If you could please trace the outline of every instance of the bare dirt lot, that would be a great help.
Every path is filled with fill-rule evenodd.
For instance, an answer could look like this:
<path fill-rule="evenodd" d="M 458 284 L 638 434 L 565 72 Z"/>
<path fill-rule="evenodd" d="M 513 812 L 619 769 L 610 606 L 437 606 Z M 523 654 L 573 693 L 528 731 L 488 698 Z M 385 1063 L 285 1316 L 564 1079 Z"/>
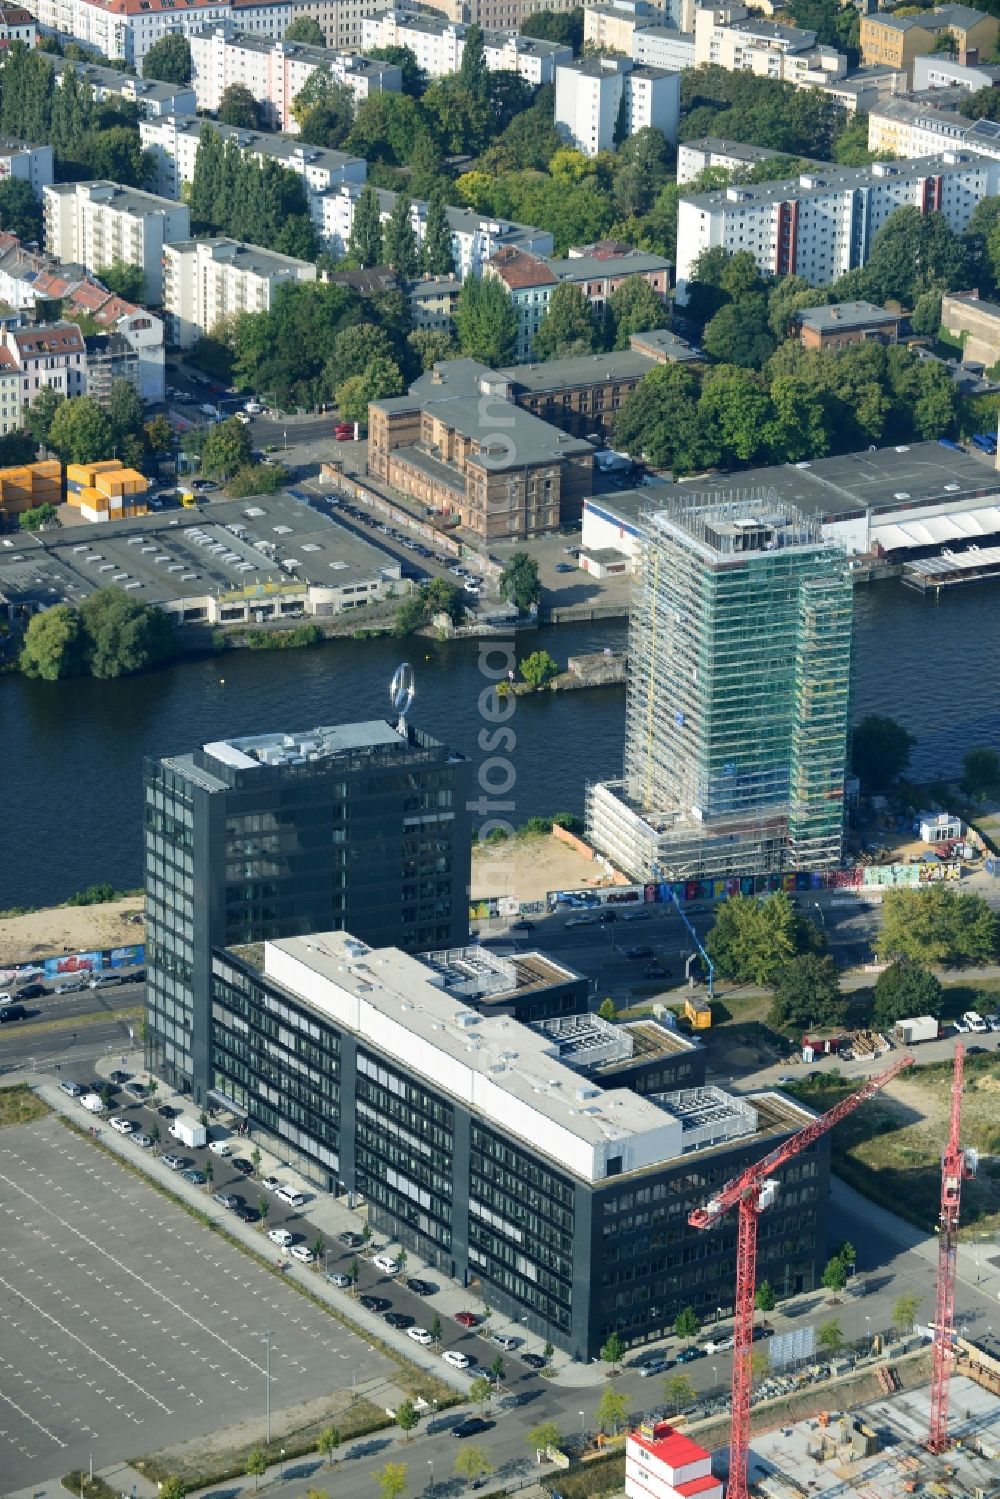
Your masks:
<path fill-rule="evenodd" d="M 90 906 L 60 906 L 0 919 L 0 966 L 39 956 L 114 947 L 143 941 L 143 927 L 127 918 L 143 912 L 143 900 L 141 895 Z"/>
<path fill-rule="evenodd" d="M 510 895 L 523 902 L 543 900 L 548 891 L 579 888 L 607 883 L 602 866 L 550 835 L 524 835 L 495 844 L 484 843 L 474 846 L 472 866 L 472 899 Z"/>

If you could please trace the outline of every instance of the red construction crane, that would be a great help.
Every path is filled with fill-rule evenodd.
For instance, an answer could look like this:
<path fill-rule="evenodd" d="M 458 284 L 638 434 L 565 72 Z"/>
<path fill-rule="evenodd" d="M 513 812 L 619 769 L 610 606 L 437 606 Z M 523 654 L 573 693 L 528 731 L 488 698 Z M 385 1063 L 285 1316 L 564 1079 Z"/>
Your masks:
<path fill-rule="evenodd" d="M 949 1380 L 954 1357 L 954 1314 L 957 1230 L 959 1225 L 962 1181 L 975 1175 L 975 1155 L 963 1150 L 960 1143 L 961 1103 L 964 1069 L 964 1047 L 959 1041 L 955 1050 L 949 1138 L 942 1159 L 939 1247 L 931 1386 L 930 1421 L 928 1447 L 933 1452 L 942 1452 L 949 1446 L 948 1423 Z"/>
<path fill-rule="evenodd" d="M 738 1222 L 729 1469 L 726 1499 L 748 1499 L 748 1465 L 752 1384 L 751 1360 L 756 1282 L 757 1226 L 758 1215 L 775 1200 L 779 1184 L 771 1174 L 793 1158 L 913 1063 L 913 1058 L 906 1055 L 803 1128 L 728 1183 L 705 1207 L 691 1212 L 688 1221 L 694 1228 L 713 1228 L 732 1207 L 738 1207 Z"/>

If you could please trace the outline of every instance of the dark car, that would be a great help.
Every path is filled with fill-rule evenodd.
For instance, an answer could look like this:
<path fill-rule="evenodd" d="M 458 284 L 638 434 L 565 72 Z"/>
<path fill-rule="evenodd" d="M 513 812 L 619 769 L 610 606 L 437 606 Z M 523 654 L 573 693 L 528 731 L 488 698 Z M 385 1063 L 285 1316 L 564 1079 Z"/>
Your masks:
<path fill-rule="evenodd" d="M 669 970 L 660 963 L 656 961 L 648 964 L 643 971 L 643 976 L 647 979 L 666 979 L 669 975 Z"/>
<path fill-rule="evenodd" d="M 388 1298 L 372 1295 L 364 1295 L 359 1298 L 360 1304 L 367 1310 L 377 1314 L 381 1314 L 391 1309 L 391 1302 Z"/>
<path fill-rule="evenodd" d="M 562 574 L 569 573 L 577 569 L 572 564 L 560 562 L 555 565 L 555 572 Z"/>
<path fill-rule="evenodd" d="M 144 983 L 146 979 L 146 970 L 143 968 L 128 973 L 121 976 L 120 981 L 121 985 Z"/>
<path fill-rule="evenodd" d="M 161 1117 L 170 1120 L 180 1116 L 181 1110 L 168 1104 L 163 1104 L 157 1110 L 157 1114 Z"/>
<path fill-rule="evenodd" d="M 521 918 L 512 923 L 510 929 L 513 931 L 532 931 L 536 930 L 536 924 L 529 919 Z"/>
<path fill-rule="evenodd" d="M 493 1428 L 495 1423 L 480 1417 L 467 1417 L 452 1428 L 451 1434 L 455 1438 L 462 1439 L 483 1434 Z"/>
<path fill-rule="evenodd" d="M 546 1360 L 541 1355 L 529 1353 L 525 1353 L 520 1356 L 521 1362 L 525 1364 L 528 1368 L 535 1370 L 540 1370 L 546 1366 Z"/>
<path fill-rule="evenodd" d="M 626 950 L 626 957 L 630 960 L 652 960 L 655 956 L 653 949 L 647 946 L 638 946 Z"/>
<path fill-rule="evenodd" d="M 234 1157 L 231 1162 L 233 1168 L 244 1174 L 252 1174 L 253 1170 L 253 1163 L 249 1159 L 241 1157 Z"/>
<path fill-rule="evenodd" d="M 196 1168 L 186 1170 L 182 1172 L 183 1178 L 193 1185 L 203 1186 L 207 1184 L 207 1177 L 204 1172 Z"/>
<path fill-rule="evenodd" d="M 357 1249 L 362 1247 L 365 1241 L 362 1234 L 352 1231 L 346 1231 L 338 1235 L 338 1240 L 348 1248 L 353 1249 Z"/>
<path fill-rule="evenodd" d="M 125 1084 L 125 1090 L 129 1095 L 138 1100 L 144 1100 L 147 1095 L 147 1089 L 145 1085 L 134 1081 Z"/>
<path fill-rule="evenodd" d="M 50 992 L 42 983 L 30 983 L 17 991 L 16 998 L 19 1000 L 32 1000 L 44 997 Z"/>
<path fill-rule="evenodd" d="M 439 1287 L 432 1283 L 416 1277 L 412 1277 L 406 1280 L 407 1287 L 415 1294 L 419 1296 L 429 1296 L 434 1294 L 438 1291 Z"/>
<path fill-rule="evenodd" d="M 695 1346 L 689 1346 L 678 1353 L 676 1360 L 677 1364 L 683 1364 L 691 1362 L 706 1356 L 705 1350 Z"/>
<path fill-rule="evenodd" d="M 256 1223 L 259 1219 L 260 1215 L 258 1210 L 245 1204 L 238 1204 L 233 1210 L 235 1216 L 242 1222 L 248 1224 Z"/>
<path fill-rule="evenodd" d="M 11 1004 L 0 1009 L 0 1023 L 6 1023 L 21 1020 L 27 1017 L 28 1012 L 23 1005 L 15 1004 Z"/>
<path fill-rule="evenodd" d="M 389 1311 L 384 1314 L 383 1320 L 391 1327 L 399 1330 L 403 1330 L 412 1326 L 415 1324 L 415 1319 L 408 1315 L 393 1311 Z"/>
<path fill-rule="evenodd" d="M 123 1085 L 131 1082 L 132 1074 L 126 1072 L 119 1069 L 110 1072 L 110 1081 L 118 1085 Z"/>

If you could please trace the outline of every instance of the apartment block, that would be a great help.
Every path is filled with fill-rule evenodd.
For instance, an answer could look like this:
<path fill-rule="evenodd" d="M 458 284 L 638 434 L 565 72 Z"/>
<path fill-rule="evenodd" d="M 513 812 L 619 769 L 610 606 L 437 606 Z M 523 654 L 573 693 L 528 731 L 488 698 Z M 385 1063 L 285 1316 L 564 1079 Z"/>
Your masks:
<path fill-rule="evenodd" d="M 662 25 L 652 25 L 635 31 L 631 53 L 633 60 L 641 65 L 674 71 L 681 71 L 695 65 L 695 40 L 693 31 L 684 33 Z"/>
<path fill-rule="evenodd" d="M 241 30 L 227 23 L 203 28 L 191 35 L 192 81 L 199 111 L 217 112 L 226 89 L 234 84 L 243 84 L 266 110 L 269 128 L 297 134 L 298 126 L 291 111 L 295 99 L 317 69 L 327 73 L 334 81 L 349 89 L 359 104 L 371 93 L 402 91 L 402 72 L 397 65 L 368 60 L 364 57 L 300 43 L 289 43 Z"/>
<path fill-rule="evenodd" d="M 380 10 L 362 22 L 362 49 L 389 46 L 406 46 L 413 52 L 421 68 L 431 77 L 448 76 L 460 69 L 468 27 L 463 23 L 450 21 L 442 16 L 405 9 Z M 556 64 L 572 61 L 572 49 L 565 45 L 501 32 L 485 31 L 484 36 L 484 61 L 488 70 L 514 72 L 533 88 L 553 81 Z"/>
<path fill-rule="evenodd" d="M 293 18 L 305 16 L 315 20 L 323 32 L 326 47 L 340 51 L 362 51 L 362 27 L 366 18 L 385 8 L 386 0 L 292 0 Z"/>
<path fill-rule="evenodd" d="M 680 1308 L 690 1304 L 703 1319 L 733 1305 L 732 1235 L 702 1233 L 688 1224 L 688 1213 L 751 1162 L 805 1125 L 812 1116 L 803 1106 L 772 1090 L 738 1096 L 700 1084 L 639 1094 L 625 1081 L 640 1050 L 683 1056 L 684 1039 L 663 1023 L 613 1027 L 586 1013 L 530 1024 L 491 1012 L 490 991 L 531 984 L 528 966 L 477 948 L 412 954 L 370 945 L 340 931 L 217 948 L 212 957 L 210 1050 L 212 1094 L 322 1191 L 364 1196 L 373 1228 L 462 1285 L 472 1281 L 507 1325 L 522 1325 L 583 1362 L 593 1360 L 612 1331 L 631 1347 L 668 1335 Z M 830 1142 L 826 1136 L 778 1172 L 779 1185 L 758 1250 L 758 1273 L 783 1295 L 815 1286 L 823 1257 Z M 702 1472 L 686 1455 L 674 1470 Z"/>
<path fill-rule="evenodd" d="M 269 310 L 276 291 L 282 284 L 316 280 L 316 265 L 227 238 L 179 241 L 164 247 L 163 302 L 171 342 L 183 348 L 191 347 L 200 336 L 211 331 L 222 319 L 242 312 L 255 313 Z"/>
<path fill-rule="evenodd" d="M 929 90 L 920 95 L 916 93 L 886 101 L 869 112 L 869 149 L 907 159 L 919 156 L 928 156 L 943 151 L 958 150 L 1000 160 L 1000 125 L 988 119 L 971 120 L 951 106 L 962 93 L 950 87 Z"/>
<path fill-rule="evenodd" d="M 932 53 L 943 37 L 954 39 L 957 61 L 962 65 L 975 66 L 995 50 L 1000 32 L 1000 22 L 993 16 L 961 4 L 949 4 L 916 14 L 894 15 L 890 12 L 876 11 L 861 17 L 860 45 L 863 62 L 867 64 L 885 64 L 911 75 L 916 59 Z"/>
<path fill-rule="evenodd" d="M 703 137 L 679 144 L 677 150 L 677 182 L 682 185 L 695 180 L 702 172 L 710 168 L 719 168 L 738 176 L 765 161 L 783 157 L 788 154 L 768 148 L 727 141 L 716 137 Z M 808 163 L 818 168 L 826 164 L 816 161 Z"/>
<path fill-rule="evenodd" d="M 915 91 L 958 87 L 968 92 L 975 92 L 981 89 L 1000 85 L 1000 66 L 993 64 L 963 64 L 943 54 L 927 54 L 914 58 L 912 72 L 912 86 Z"/>
<path fill-rule="evenodd" d="M 850 269 L 866 264 L 874 236 L 895 210 L 906 205 L 942 213 L 953 230 L 963 232 L 978 202 L 1000 190 L 1000 164 L 970 151 L 948 152 L 912 161 L 881 163 L 859 168 L 830 167 L 806 173 L 788 182 L 737 186 L 680 199 L 678 223 L 677 299 L 685 303 L 693 266 L 704 249 L 719 246 L 731 252 L 749 250 L 763 274 L 797 274 L 814 285 L 826 285 Z"/>
<path fill-rule="evenodd" d="M 24 8 L 16 5 L 0 4 L 0 49 L 9 48 L 14 42 L 19 42 L 30 49 L 37 45 L 37 25 L 35 16 Z"/>
<path fill-rule="evenodd" d="M 534 338 L 546 313 L 552 293 L 561 282 L 568 282 L 579 287 L 597 313 L 604 315 L 611 294 L 625 281 L 639 275 L 665 300 L 669 291 L 669 262 L 663 258 L 616 244 L 608 247 L 594 247 L 592 252 L 554 259 L 532 254 L 516 246 L 504 246 L 483 265 L 482 274 L 499 280 L 507 290 L 518 316 L 516 354 L 519 359 L 530 358 Z"/>
<path fill-rule="evenodd" d="M 441 362 L 411 385 L 408 395 L 369 403 L 368 471 L 435 511 L 458 518 L 460 524 L 486 541 L 529 537 L 578 521 L 591 486 L 593 449 L 589 443 L 569 436 L 514 405 L 505 379 L 470 358 Z"/>
<path fill-rule="evenodd" d="M 8 349 L 0 347 L 0 437 L 23 427 L 22 384 L 20 372 L 12 355 Z M 3 513 L 0 509 L 0 523 L 3 519 Z"/>
<path fill-rule="evenodd" d="M 749 71 L 755 75 L 787 82 L 799 87 L 810 87 L 847 74 L 847 58 L 832 47 L 818 44 L 816 32 L 762 19 L 742 3 L 720 6 L 701 5 L 696 9 L 694 25 L 696 65 L 716 65 L 731 71 Z"/>
<path fill-rule="evenodd" d="M 342 929 L 368 934 L 368 941 L 416 951 L 459 946 L 467 940 L 471 846 L 467 800 L 472 788 L 466 757 L 406 723 L 375 720 L 223 739 L 145 765 L 145 853 L 147 992 L 146 1054 L 149 1066 L 204 1106 L 214 1082 L 210 1056 L 212 952 L 218 947 Z"/>
<path fill-rule="evenodd" d="M 234 140 L 242 152 L 262 162 L 272 161 L 300 176 L 317 226 L 322 227 L 322 209 L 317 201 L 320 195 L 347 182 L 364 184 L 368 167 L 363 159 L 343 152 L 301 143 L 293 136 L 241 129 L 205 119 L 187 116 L 164 116 L 140 122 L 140 136 L 143 147 L 151 153 L 155 167 L 154 190 L 166 197 L 180 198 L 184 187 L 193 180 L 198 148 L 204 131 L 210 128 L 224 144 Z"/>
<path fill-rule="evenodd" d="M 447 205 L 446 214 L 451 230 L 456 272 L 460 280 L 470 274 L 479 274 L 487 260 L 503 247 L 510 246 L 538 255 L 549 255 L 554 247 L 551 231 L 481 215 L 471 210 Z M 322 225 L 320 232 L 327 248 L 337 255 L 345 253 L 352 229 L 357 202 L 362 190 L 358 184 L 350 183 L 324 194 L 318 201 L 322 209 Z M 422 244 L 426 233 L 427 202 L 415 199 L 411 204 L 411 221 L 418 244 Z M 397 195 L 389 190 L 375 189 L 383 224 L 389 219 Z"/>
<path fill-rule="evenodd" d="M 141 118 L 153 118 L 163 115 L 195 115 L 197 106 L 194 90 L 188 84 L 176 84 L 144 79 L 112 68 L 68 59 L 48 54 L 45 61 L 53 69 L 56 83 L 61 84 L 70 73 L 91 89 L 96 103 L 119 100 L 135 106 Z"/>
<path fill-rule="evenodd" d="M 29 184 L 37 197 L 41 198 L 43 187 L 53 182 L 54 170 L 53 150 L 51 146 L 34 144 L 6 139 L 0 139 L 0 181 L 21 180 Z"/>
<path fill-rule="evenodd" d="M 27 407 L 42 388 L 49 388 L 66 398 L 85 394 L 87 386 L 86 349 L 78 325 L 64 321 L 54 323 L 3 329 L 2 342 L 19 373 L 21 406 Z"/>
<path fill-rule="evenodd" d="M 141 73 L 144 56 L 157 41 L 172 31 L 189 37 L 208 22 L 233 20 L 242 28 L 278 40 L 292 20 L 292 0 L 187 0 L 181 9 L 171 0 L 116 0 L 112 5 L 103 0 L 34 0 L 39 24 L 63 37 L 84 42 L 108 58 L 121 58 Z"/>
<path fill-rule="evenodd" d="M 508 32 L 518 32 L 524 20 L 542 11 L 565 13 L 575 9 L 579 0 L 436 0 L 425 7 L 441 14 L 451 21 L 478 25 L 482 28 Z"/>
<path fill-rule="evenodd" d="M 624 777 L 590 787 L 587 797 L 588 837 L 595 847 L 635 880 L 750 876 L 784 870 L 834 869 L 841 860 L 850 690 L 852 584 L 843 547 L 823 539 L 818 520 L 762 490 L 727 502 L 694 493 L 668 508 L 655 510 L 639 523 L 642 538 L 630 624 Z"/>
<path fill-rule="evenodd" d="M 162 296 L 162 258 L 165 245 L 190 238 L 190 226 L 188 205 L 108 182 L 93 181 L 50 185 L 43 190 L 46 250 L 63 263 L 77 263 L 94 273 L 118 260 L 143 269 L 145 302 L 158 306 Z"/>
<path fill-rule="evenodd" d="M 588 5 L 584 11 L 584 42 L 597 51 L 615 52 L 627 57 L 634 57 L 633 45 L 636 32 L 646 27 L 658 25 L 664 20 L 662 9 L 646 0 L 601 0 L 601 3 Z"/>
<path fill-rule="evenodd" d="M 676 142 L 680 104 L 680 74 L 636 63 L 627 58 L 599 56 L 556 67 L 555 124 L 570 144 L 589 157 L 612 148 L 644 127 L 656 127 L 672 143 Z"/>

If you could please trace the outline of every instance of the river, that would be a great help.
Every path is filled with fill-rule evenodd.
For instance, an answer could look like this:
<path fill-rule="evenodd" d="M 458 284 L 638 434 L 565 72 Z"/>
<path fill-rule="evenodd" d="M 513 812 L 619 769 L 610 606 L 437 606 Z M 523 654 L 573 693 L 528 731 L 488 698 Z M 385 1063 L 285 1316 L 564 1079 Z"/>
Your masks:
<path fill-rule="evenodd" d="M 485 681 L 479 667 L 478 642 L 338 640 L 316 649 L 289 653 L 240 652 L 188 661 L 155 673 L 108 683 L 85 680 L 49 684 L 12 676 L 0 679 L 3 774 L 0 853 L 0 908 L 54 903 L 95 880 L 130 889 L 141 883 L 141 777 L 143 756 L 181 752 L 212 738 L 389 715 L 387 686 L 397 662 L 407 656 L 415 667 L 417 694 L 410 718 L 421 727 L 477 757 L 478 698 Z M 955 590 L 938 599 L 913 593 L 892 582 L 858 588 L 856 601 L 854 717 L 879 710 L 901 721 L 918 739 L 911 770 L 925 776 L 953 771 L 972 744 L 1000 744 L 1000 590 L 988 584 Z M 582 811 L 585 782 L 619 773 L 623 754 L 623 687 L 519 698 L 512 724 L 517 734 L 513 821 L 561 810 Z M 527 632 L 520 637 L 521 654 L 545 647 L 562 665 L 568 655 L 626 642 L 624 621 Z"/>

